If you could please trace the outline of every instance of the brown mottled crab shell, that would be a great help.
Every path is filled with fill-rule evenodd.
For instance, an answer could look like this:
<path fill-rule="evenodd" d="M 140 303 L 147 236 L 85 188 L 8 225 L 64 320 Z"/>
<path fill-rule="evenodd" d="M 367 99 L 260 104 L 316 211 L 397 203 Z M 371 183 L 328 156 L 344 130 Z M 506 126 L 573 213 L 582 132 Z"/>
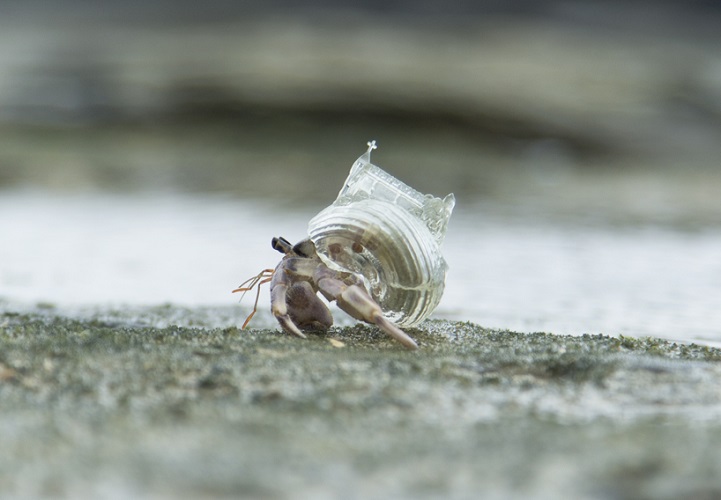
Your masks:
<path fill-rule="evenodd" d="M 398 180 L 370 162 L 370 152 L 376 145 L 372 141 L 368 151 L 355 162 L 348 177 L 335 202 L 315 216 L 309 223 L 309 237 L 314 243 L 319 256 L 329 267 L 361 276 L 374 299 L 379 303 L 386 317 L 396 324 L 406 327 L 415 325 L 429 316 L 439 303 L 444 290 L 447 266 L 440 249 L 455 201 L 452 193 L 443 199 L 422 194 Z"/>

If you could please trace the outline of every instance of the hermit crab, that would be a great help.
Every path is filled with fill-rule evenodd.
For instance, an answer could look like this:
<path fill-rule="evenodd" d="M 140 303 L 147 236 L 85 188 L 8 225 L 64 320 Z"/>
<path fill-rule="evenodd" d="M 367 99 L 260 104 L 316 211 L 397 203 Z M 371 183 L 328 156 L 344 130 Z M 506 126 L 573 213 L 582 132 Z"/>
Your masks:
<path fill-rule="evenodd" d="M 327 305 L 317 296 L 318 291 L 329 301 L 335 301 L 339 308 L 354 318 L 375 325 L 409 349 L 416 349 L 418 344 L 400 327 L 412 327 L 428 317 L 439 303 L 444 290 L 447 265 L 440 251 L 455 201 L 452 193 L 442 199 L 420 193 L 371 163 L 370 156 L 377 144 L 371 140 L 366 151 L 354 164 L 336 200 L 309 221 L 307 238 L 293 245 L 282 237 L 272 238 L 272 247 L 284 255 L 275 269 L 266 269 L 243 283 L 232 292 L 246 292 L 258 287 L 254 309 L 244 323 L 244 329 L 256 311 L 261 284 L 270 283 L 271 295 L 271 311 L 285 331 L 303 338 L 303 331 L 325 331 L 332 325 L 333 319 Z"/>

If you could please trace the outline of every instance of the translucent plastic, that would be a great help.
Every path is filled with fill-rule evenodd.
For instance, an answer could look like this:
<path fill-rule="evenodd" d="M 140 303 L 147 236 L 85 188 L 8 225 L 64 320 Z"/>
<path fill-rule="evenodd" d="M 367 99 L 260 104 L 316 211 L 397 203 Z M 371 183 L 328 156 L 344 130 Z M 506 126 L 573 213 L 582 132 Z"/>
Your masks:
<path fill-rule="evenodd" d="M 355 162 L 348 177 L 335 202 L 315 216 L 309 223 L 309 235 L 323 261 L 331 268 L 355 273 L 363 278 L 372 296 L 381 306 L 387 318 L 401 326 L 413 326 L 429 316 L 440 302 L 444 289 L 447 266 L 440 249 L 455 202 L 453 193 L 442 199 L 420 193 L 371 163 L 370 154 L 376 146 L 373 140 L 367 152 Z"/>

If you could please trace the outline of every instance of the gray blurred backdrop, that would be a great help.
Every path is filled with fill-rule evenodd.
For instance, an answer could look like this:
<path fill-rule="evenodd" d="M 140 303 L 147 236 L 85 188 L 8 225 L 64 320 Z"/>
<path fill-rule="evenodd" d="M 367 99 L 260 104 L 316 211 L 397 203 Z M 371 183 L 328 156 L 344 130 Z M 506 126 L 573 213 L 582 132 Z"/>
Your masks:
<path fill-rule="evenodd" d="M 607 218 L 613 221 L 716 225 L 721 218 L 719 157 L 721 150 L 721 10 L 713 1 L 585 1 L 337 2 L 153 1 L 99 2 L 4 1 L 0 5 L 0 188 L 35 187 L 64 190 L 159 190 L 225 193 L 323 206 L 332 198 L 368 138 L 379 140 L 379 163 L 422 190 L 440 193 L 454 191 L 463 205 L 491 202 L 490 210 L 520 212 L 528 216 Z"/>

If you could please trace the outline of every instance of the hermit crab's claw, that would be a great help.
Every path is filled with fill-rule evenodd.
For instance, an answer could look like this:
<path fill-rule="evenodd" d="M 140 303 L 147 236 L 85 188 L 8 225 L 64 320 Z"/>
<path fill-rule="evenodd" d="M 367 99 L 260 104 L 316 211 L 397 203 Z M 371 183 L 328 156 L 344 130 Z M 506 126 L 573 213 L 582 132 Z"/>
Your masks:
<path fill-rule="evenodd" d="M 326 331 L 333 325 L 333 318 L 330 311 L 327 306 L 316 294 L 316 292 L 308 281 L 301 281 L 292 284 L 287 290 L 286 295 L 286 304 L 289 316 L 293 323 L 301 330 L 305 331 L 309 330 L 314 331 Z"/>
<path fill-rule="evenodd" d="M 307 338 L 300 330 L 293 321 L 289 313 L 286 301 L 287 285 L 283 283 L 278 283 L 273 286 L 271 290 L 271 311 L 283 329 L 287 332 L 302 338 Z"/>
<path fill-rule="evenodd" d="M 384 317 L 381 309 L 362 285 L 356 284 L 348 285 L 333 275 L 331 271 L 323 272 L 321 267 L 317 276 L 317 284 L 319 289 L 328 300 L 335 300 L 340 308 L 354 318 L 376 325 L 393 338 L 409 349 L 417 349 L 418 345 L 413 339 L 391 321 Z"/>

